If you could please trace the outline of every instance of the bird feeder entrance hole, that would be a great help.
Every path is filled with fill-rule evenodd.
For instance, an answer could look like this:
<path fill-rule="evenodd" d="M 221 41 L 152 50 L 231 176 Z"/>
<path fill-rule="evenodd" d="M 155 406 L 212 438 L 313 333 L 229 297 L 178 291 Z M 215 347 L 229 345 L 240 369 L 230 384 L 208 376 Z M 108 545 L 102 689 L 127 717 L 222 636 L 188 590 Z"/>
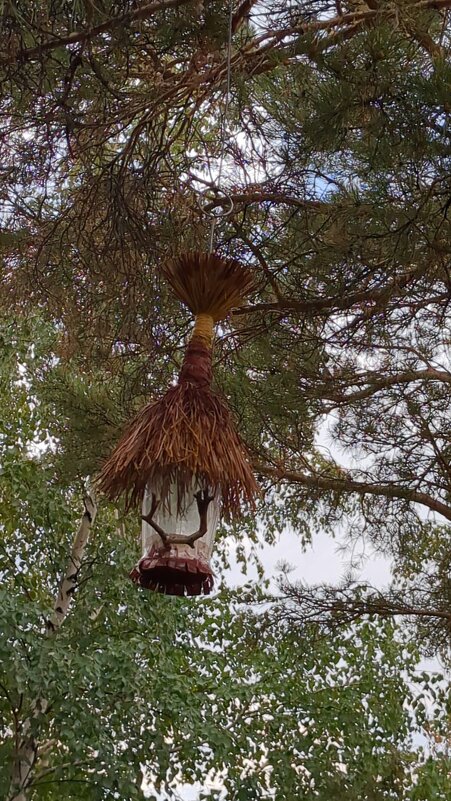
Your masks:
<path fill-rule="evenodd" d="M 171 484 L 164 500 L 161 500 L 161 489 L 147 485 L 142 503 L 142 551 L 143 555 L 131 575 L 134 581 L 145 588 L 173 595 L 193 595 L 209 594 L 213 586 L 213 574 L 210 563 L 216 531 L 220 515 L 220 490 L 213 491 L 200 481 L 194 479 L 180 498 L 180 489 L 176 480 Z"/>

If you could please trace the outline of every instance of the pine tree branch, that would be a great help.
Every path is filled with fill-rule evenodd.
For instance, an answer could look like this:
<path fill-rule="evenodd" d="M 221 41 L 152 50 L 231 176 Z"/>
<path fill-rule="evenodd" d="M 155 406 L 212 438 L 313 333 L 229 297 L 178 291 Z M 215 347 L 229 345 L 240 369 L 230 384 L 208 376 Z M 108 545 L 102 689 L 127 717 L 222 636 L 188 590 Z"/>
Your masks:
<path fill-rule="evenodd" d="M 284 620 L 303 626 L 311 624 L 332 630 L 342 626 L 347 626 L 365 616 L 377 616 L 383 618 L 404 617 L 443 621 L 447 624 L 451 624 L 451 611 L 431 606 L 430 608 L 395 597 L 367 586 L 350 583 L 337 587 L 325 584 L 310 587 L 301 582 L 291 583 L 287 580 L 282 580 L 279 585 L 283 595 L 281 603 L 274 609 L 274 617 L 280 621 Z"/>
<path fill-rule="evenodd" d="M 324 391 L 320 390 L 321 398 L 332 401 L 338 404 L 350 403 L 368 398 L 382 390 L 398 385 L 411 383 L 419 381 L 435 381 L 447 384 L 451 384 L 451 373 L 443 370 L 440 370 L 430 367 L 422 370 L 407 370 L 394 375 L 388 375 L 383 377 L 372 375 L 355 375 L 350 378 L 350 383 L 353 385 L 360 383 L 364 383 L 368 385 L 363 388 L 358 390 L 345 393 Z M 340 376 L 336 376 L 332 374 L 330 377 L 330 382 L 335 383 L 340 381 Z"/>
<path fill-rule="evenodd" d="M 347 38 L 358 32 L 365 23 L 373 21 L 377 17 L 389 20 L 397 15 L 397 6 L 393 4 L 382 8 L 364 8 L 358 11 L 338 15 L 328 19 L 296 24 L 271 32 L 267 32 L 256 38 L 239 52 L 235 60 L 243 67 L 250 59 L 257 62 L 257 72 L 273 69 L 278 65 L 285 55 L 289 59 L 293 54 L 293 42 L 278 49 L 281 58 L 275 64 L 266 58 L 267 54 L 282 44 L 285 39 L 290 39 L 296 35 L 307 35 L 337 29 L 342 29 L 338 34 Z M 28 62 L 58 48 L 92 40 L 98 35 L 149 17 L 160 11 L 190 4 L 194 0 L 157 0 L 121 15 L 113 17 L 94 27 L 83 31 L 76 31 L 66 36 L 56 37 L 39 45 L 12 53 L 0 59 L 0 65 Z M 442 10 L 451 7 L 451 0 L 420 0 L 416 2 L 407 3 L 406 7 L 413 13 L 428 9 Z M 330 37 L 318 42 L 318 51 L 323 50 L 335 43 L 337 33 L 333 33 Z M 211 79 L 212 71 L 207 69 L 206 77 L 207 81 Z"/>
<path fill-rule="evenodd" d="M 252 312 L 261 312 L 302 313 L 311 314 L 315 312 L 345 311 L 357 306 L 368 306 L 368 312 L 377 304 L 389 300 L 392 295 L 397 296 L 417 275 L 417 271 L 409 271 L 400 275 L 380 288 L 348 293 L 345 288 L 338 296 L 320 298 L 316 297 L 299 300 L 295 298 L 281 297 L 276 301 L 267 303 L 264 302 L 235 309 L 233 314 L 248 314 Z M 442 296 L 447 299 L 448 294 Z"/>
<path fill-rule="evenodd" d="M 321 490 L 349 494 L 356 494 L 362 496 L 369 495 L 383 497 L 390 499 L 399 499 L 419 504 L 451 521 L 451 506 L 423 492 L 394 484 L 387 484 L 356 481 L 350 477 L 338 478 L 315 474 L 308 475 L 287 469 L 282 465 L 276 467 L 272 465 L 255 463 L 254 468 L 256 472 L 277 482 L 287 482 L 316 490 Z"/>
<path fill-rule="evenodd" d="M 84 31 L 76 31 L 66 36 L 52 38 L 48 41 L 34 47 L 26 49 L 0 59 L 0 64 L 11 64 L 15 62 L 23 63 L 38 58 L 42 55 L 58 48 L 92 40 L 99 35 L 147 18 L 160 11 L 178 7 L 192 3 L 192 0 L 157 0 L 157 2 L 147 3 L 123 14 L 110 18 L 98 25 Z"/>
<path fill-rule="evenodd" d="M 232 19 L 232 32 L 233 34 L 240 29 L 249 17 L 251 11 L 253 6 L 257 3 L 257 0 L 244 0 L 239 6 Z"/>
<path fill-rule="evenodd" d="M 397 16 L 398 11 L 395 3 L 371 8 L 363 6 L 358 10 L 343 14 L 338 14 L 333 17 L 313 22 L 300 22 L 294 25 L 271 32 L 266 32 L 254 40 L 259 47 L 259 52 L 271 48 L 279 42 L 296 34 L 303 34 L 330 30 L 372 20 L 378 16 L 386 20 Z M 430 9 L 437 10 L 448 9 L 451 5 L 451 0 L 416 0 L 405 3 L 404 8 L 414 12 Z"/>
<path fill-rule="evenodd" d="M 205 207 L 205 211 L 209 212 L 215 208 L 221 206 L 228 207 L 233 200 L 234 205 L 242 205 L 259 204 L 263 202 L 269 202 L 303 208 L 309 210 L 313 209 L 322 210 L 332 209 L 331 204 L 316 200 L 308 199 L 306 200 L 288 195 L 282 192 L 272 192 L 263 190 L 255 190 L 239 193 L 229 193 L 226 198 L 222 197 L 211 201 Z"/>

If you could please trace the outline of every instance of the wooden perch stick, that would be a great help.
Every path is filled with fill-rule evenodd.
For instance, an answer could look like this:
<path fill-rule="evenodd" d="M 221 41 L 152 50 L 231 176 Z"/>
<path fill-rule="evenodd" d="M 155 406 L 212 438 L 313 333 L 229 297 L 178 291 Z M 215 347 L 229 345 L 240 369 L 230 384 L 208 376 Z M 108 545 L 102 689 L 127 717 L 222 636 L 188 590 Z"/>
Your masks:
<path fill-rule="evenodd" d="M 142 515 L 142 519 L 146 522 L 158 533 L 162 540 L 165 547 L 169 547 L 174 544 L 185 544 L 193 547 L 195 541 L 205 535 L 207 531 L 207 522 L 208 506 L 215 496 L 209 496 L 206 490 L 203 493 L 200 489 L 194 496 L 196 498 L 200 520 L 199 529 L 191 535 L 187 535 L 167 534 L 153 519 L 153 518 L 161 502 L 156 498 L 155 494 L 152 494 L 152 503 L 150 511 L 147 515 Z"/>

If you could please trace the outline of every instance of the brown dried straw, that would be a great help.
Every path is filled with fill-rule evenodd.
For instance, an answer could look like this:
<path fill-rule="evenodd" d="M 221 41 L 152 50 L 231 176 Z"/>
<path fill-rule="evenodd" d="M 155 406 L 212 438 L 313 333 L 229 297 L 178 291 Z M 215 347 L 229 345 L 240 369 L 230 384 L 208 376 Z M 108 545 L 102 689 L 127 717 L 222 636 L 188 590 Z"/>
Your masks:
<path fill-rule="evenodd" d="M 257 485 L 242 443 L 234 427 L 229 410 L 221 398 L 209 388 L 183 382 L 168 390 L 162 398 L 148 405 L 135 417 L 100 473 L 98 484 L 100 489 L 113 500 L 125 492 L 128 507 L 141 502 L 147 482 L 154 489 L 158 488 L 161 499 L 165 501 L 169 495 L 170 485 L 177 481 L 178 507 L 182 508 L 183 498 L 190 487 L 194 476 L 213 489 L 220 487 L 225 516 L 238 515 L 242 502 L 251 503 L 257 491 Z"/>
<path fill-rule="evenodd" d="M 163 273 L 177 296 L 191 311 L 194 315 L 207 314 L 211 316 L 215 322 L 222 320 L 229 314 L 230 310 L 242 304 L 244 298 L 252 289 L 255 284 L 255 280 L 251 270 L 246 268 L 234 259 L 225 259 L 215 254 L 205 254 L 195 252 L 183 255 L 163 266 Z"/>
<path fill-rule="evenodd" d="M 211 351 L 201 338 L 192 339 L 187 349 L 178 384 L 168 389 L 162 398 L 147 405 L 130 424 L 101 471 L 97 482 L 100 490 L 114 500 L 124 493 L 129 507 L 141 501 L 145 487 L 149 484 L 163 502 L 168 499 L 171 484 L 177 483 L 179 511 L 186 492 L 191 491 L 193 476 L 212 490 L 220 488 L 224 515 L 237 516 L 243 503 L 252 504 L 258 489 L 243 443 L 236 431 L 225 401 L 211 389 Z M 234 304 L 241 303 L 245 293 L 252 285 L 252 275 L 237 262 L 214 256 L 194 254 L 180 257 L 165 268 L 165 274 L 181 300 L 196 314 L 206 314 L 218 320 L 226 316 Z"/>

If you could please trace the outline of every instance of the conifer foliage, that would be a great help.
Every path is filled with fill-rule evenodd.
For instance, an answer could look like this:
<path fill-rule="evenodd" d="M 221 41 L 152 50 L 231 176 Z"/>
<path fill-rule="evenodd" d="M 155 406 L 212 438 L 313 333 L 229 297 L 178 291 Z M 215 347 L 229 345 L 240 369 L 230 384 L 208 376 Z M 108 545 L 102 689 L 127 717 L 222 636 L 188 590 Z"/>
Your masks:
<path fill-rule="evenodd" d="M 451 591 L 450 300 L 451 221 L 450 0 L 232 2 L 231 89 L 226 118 L 228 3 L 222 1 L 6 0 L 0 6 L 0 259 L 2 467 L 0 490 L 2 609 L 1 742 L 1 795 L 11 801 L 141 798 L 142 767 L 150 787 L 176 794 L 181 784 L 213 777 L 234 799 L 277 798 L 439 801 L 449 797 L 449 704 L 441 678 L 420 677 L 424 687 L 415 699 L 401 678 L 418 656 L 401 643 L 414 631 L 421 651 L 449 660 Z M 222 321 L 215 348 L 215 383 L 231 405 L 263 493 L 255 516 L 224 530 L 225 542 L 273 541 L 291 527 L 306 547 L 316 531 L 341 532 L 351 554 L 357 542 L 391 558 L 395 577 L 386 591 L 364 585 L 356 578 L 320 587 L 283 583 L 283 593 L 262 616 L 244 613 L 230 596 L 195 608 L 144 596 L 124 576 L 136 557 L 133 522 L 102 500 L 75 575 L 66 570 L 90 478 L 94 475 L 127 421 L 177 376 L 190 323 L 163 279 L 163 264 L 184 252 L 208 249 L 211 216 L 219 214 L 214 243 L 219 255 L 250 265 L 257 279 L 251 301 L 234 309 L 233 325 Z M 58 588 L 75 576 L 71 603 L 57 612 Z M 411 748 L 416 725 L 430 741 L 429 758 Z M 428 722 L 429 703 L 436 698 L 437 718 Z M 224 138 L 223 186 L 217 184 Z"/>

